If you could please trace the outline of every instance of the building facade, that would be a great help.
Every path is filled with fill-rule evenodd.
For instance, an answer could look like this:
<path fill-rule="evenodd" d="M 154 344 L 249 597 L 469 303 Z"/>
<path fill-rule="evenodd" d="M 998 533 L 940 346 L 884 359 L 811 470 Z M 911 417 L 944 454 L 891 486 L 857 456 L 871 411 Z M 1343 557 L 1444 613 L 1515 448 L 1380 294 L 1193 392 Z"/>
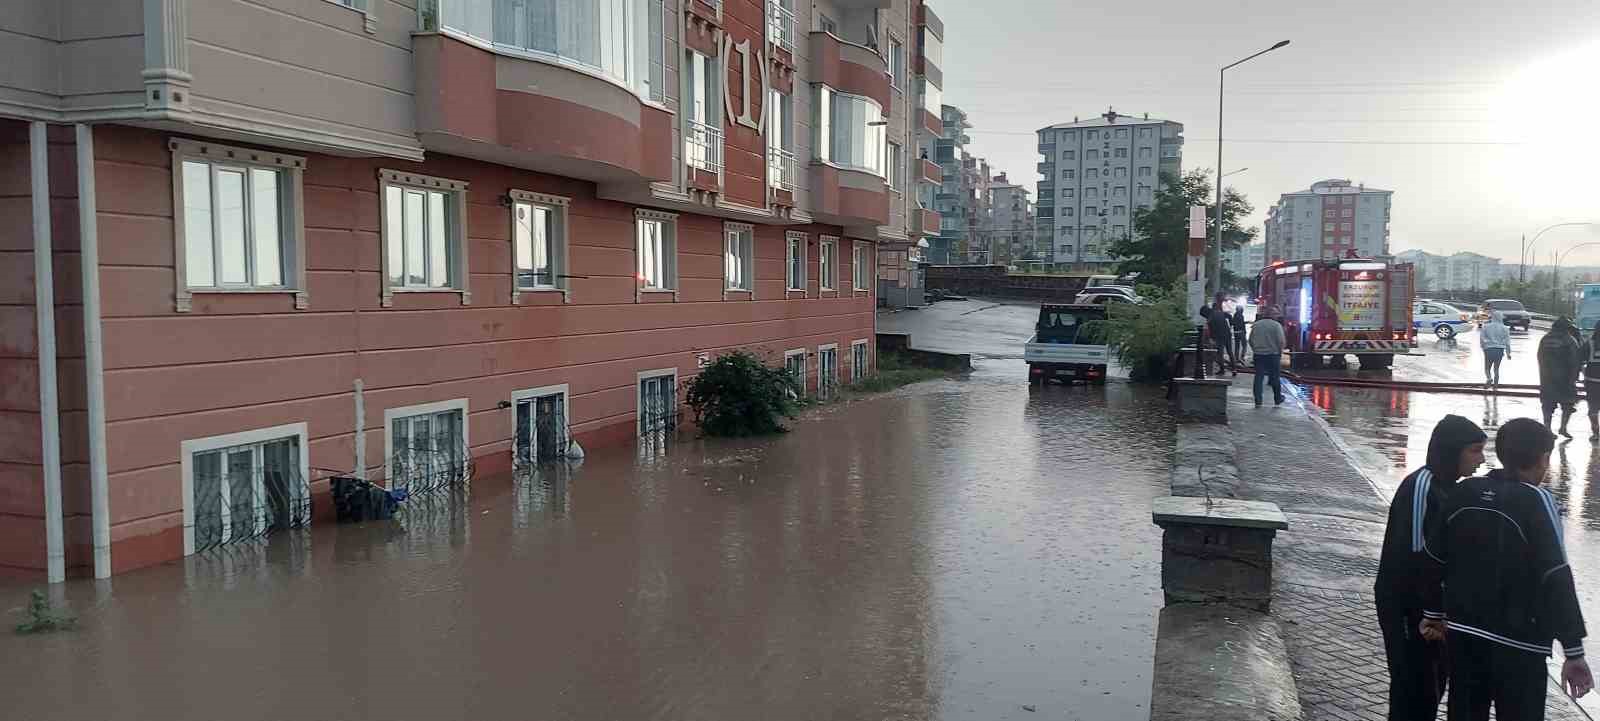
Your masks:
<path fill-rule="evenodd" d="M 1266 266 L 1264 243 L 1252 243 L 1224 253 L 1222 260 L 1222 267 L 1238 276 L 1249 279 L 1255 277 L 1260 270 Z"/>
<path fill-rule="evenodd" d="M 0 422 L 0 572 L 57 577 L 64 567 L 104 576 L 331 517 L 328 478 L 339 473 L 412 489 L 527 468 L 574 451 L 664 433 L 679 423 L 683 385 L 716 354 L 744 348 L 801 372 L 810 391 L 825 395 L 874 366 L 874 307 L 880 287 L 902 284 L 931 218 L 910 189 L 929 175 L 906 151 L 926 132 L 942 24 L 919 0 L 596 0 L 439 0 L 422 4 L 288 0 L 30 0 L 0 20 L 1 54 L 13 75 L 0 91 L 0 268 L 7 278 L 0 327 L 5 393 Z"/>
<path fill-rule="evenodd" d="M 1437 292 L 1442 291 L 1475 291 L 1486 290 L 1490 284 L 1505 277 L 1507 272 L 1500 259 L 1465 251 L 1446 256 L 1413 249 L 1395 255 L 1399 261 L 1412 263 L 1417 269 L 1417 291 Z"/>
<path fill-rule="evenodd" d="M 1034 251 L 1035 224 L 1034 206 L 1030 197 L 1031 191 L 1023 186 L 1011 183 L 1004 172 L 993 178 L 988 193 L 987 213 L 983 217 L 981 233 L 982 245 L 989 249 L 992 262 L 1002 264 L 1038 260 Z"/>
<path fill-rule="evenodd" d="M 1050 126 L 1037 131 L 1041 160 L 1036 194 L 1038 239 L 1050 239 L 1051 260 L 1059 270 L 1101 270 L 1110 268 L 1117 260 L 1109 251 L 1114 241 L 1135 234 L 1132 221 L 1134 210 L 1152 205 L 1164 175 L 1179 175 L 1182 171 L 1183 125 L 1171 121 L 1122 115 L 1111 110 L 1095 118 Z"/>
<path fill-rule="evenodd" d="M 1283 194 L 1275 205 L 1269 208 L 1264 234 L 1268 260 L 1292 260 L 1346 256 L 1353 252 L 1361 257 L 1374 257 L 1389 254 L 1390 222 L 1393 191 L 1371 188 L 1342 179 L 1330 179 L 1314 183 L 1306 190 Z"/>
<path fill-rule="evenodd" d="M 933 192 L 934 209 L 939 216 L 940 223 L 939 232 L 929 239 L 928 260 L 935 264 L 956 264 L 964 262 L 968 244 L 969 218 L 974 198 L 967 167 L 969 157 L 964 148 L 970 140 L 965 131 L 971 127 L 966 113 L 956 106 L 942 105 L 940 109 L 941 131 L 932 138 L 934 162 L 939 166 L 941 181 Z"/>

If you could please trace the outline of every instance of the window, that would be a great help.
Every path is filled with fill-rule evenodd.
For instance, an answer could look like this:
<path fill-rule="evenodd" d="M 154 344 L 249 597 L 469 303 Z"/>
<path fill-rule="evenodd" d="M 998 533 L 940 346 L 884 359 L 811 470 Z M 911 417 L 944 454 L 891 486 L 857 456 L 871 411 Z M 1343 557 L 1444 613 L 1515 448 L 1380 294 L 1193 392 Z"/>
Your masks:
<path fill-rule="evenodd" d="M 1097 139 L 1098 135 L 1098 131 L 1090 130 L 1086 132 L 1086 140 L 1093 141 Z"/>
<path fill-rule="evenodd" d="M 726 289 L 731 290 L 753 291 L 753 227 L 747 224 L 727 223 L 725 227 L 725 269 Z"/>
<path fill-rule="evenodd" d="M 1148 127 L 1140 127 L 1139 130 L 1138 137 L 1141 139 L 1150 139 L 1152 136 L 1152 128 Z"/>
<path fill-rule="evenodd" d="M 637 235 L 638 279 L 639 287 L 644 290 L 676 290 L 676 215 L 652 210 L 638 209 L 636 213 Z"/>
<path fill-rule="evenodd" d="M 1062 227 L 1062 235 L 1070 237 L 1074 235 L 1074 229 L 1071 227 Z M 1070 246 L 1067 247 L 1070 249 Z"/>
<path fill-rule="evenodd" d="M 1113 197 L 1126 197 L 1126 186 L 1118 185 L 1113 188 Z"/>
<path fill-rule="evenodd" d="M 1063 254 L 1071 254 L 1073 251 L 1073 246 L 1069 244 L 1066 244 L 1059 246 L 1059 252 Z"/>
<path fill-rule="evenodd" d="M 806 374 L 806 352 L 803 348 L 785 351 L 784 358 L 785 369 L 797 383 L 798 392 L 791 391 L 791 397 L 797 397 L 806 393 L 808 384 Z"/>
<path fill-rule="evenodd" d="M 786 290 L 806 291 L 806 247 L 807 237 L 804 232 L 786 232 Z"/>
<path fill-rule="evenodd" d="M 1070 207 L 1063 208 L 1063 215 L 1066 217 L 1072 217 L 1074 214 L 1074 208 Z"/>
<path fill-rule="evenodd" d="M 852 242 L 853 260 L 853 288 L 857 291 L 865 291 L 870 290 L 871 267 L 870 262 L 871 258 L 869 246 L 863 241 L 856 240 Z"/>
<path fill-rule="evenodd" d="M 898 38 L 890 37 L 889 61 L 892 81 L 895 87 L 901 89 L 906 88 L 905 75 L 905 56 L 903 44 Z"/>
<path fill-rule="evenodd" d="M 1094 198 L 1098 197 L 1098 189 L 1092 187 L 1084 188 L 1085 192 L 1085 198 Z"/>
<path fill-rule="evenodd" d="M 465 221 L 462 204 L 467 183 L 389 170 L 381 170 L 383 186 L 382 211 L 384 221 L 384 305 L 390 305 L 394 291 L 428 291 L 451 290 L 463 293 L 463 303 L 467 303 L 465 261 L 462 240 L 465 236 Z"/>
<path fill-rule="evenodd" d="M 546 195 L 511 189 L 512 208 L 515 284 L 513 290 L 514 298 L 520 291 L 547 290 L 563 290 L 567 287 L 566 268 L 566 212 L 569 202 L 567 198 Z"/>
<path fill-rule="evenodd" d="M 1170 145 L 1162 148 L 1161 153 L 1161 157 L 1165 159 L 1168 158 L 1178 158 L 1180 155 L 1180 150 L 1178 146 L 1174 145 Z"/>
<path fill-rule="evenodd" d="M 1075 179 L 1075 170 L 1068 169 L 1063 171 L 1063 179 Z"/>
<path fill-rule="evenodd" d="M 1076 155 L 1075 150 L 1067 150 L 1063 152 L 1063 160 L 1074 160 Z"/>
<path fill-rule="evenodd" d="M 720 103 L 715 90 L 719 87 L 715 60 L 688 50 L 685 72 L 686 98 L 685 160 L 689 167 L 713 173 L 720 173 L 722 166 L 723 138 L 719 115 Z"/>
<path fill-rule="evenodd" d="M 1138 154 L 1138 158 L 1143 159 L 1148 159 L 1152 157 L 1153 153 L 1153 149 L 1149 147 L 1139 148 Z"/>
<path fill-rule="evenodd" d="M 1151 167 L 1147 166 L 1141 166 L 1138 170 L 1137 177 L 1149 177 L 1152 175 L 1152 171 Z"/>
<path fill-rule="evenodd" d="M 852 363 L 851 370 L 851 382 L 859 382 L 865 379 L 870 373 L 870 362 L 868 341 L 863 339 L 851 342 Z"/>
<path fill-rule="evenodd" d="M 1324 217 L 1329 218 L 1333 218 L 1338 216 L 1335 209 L 1331 208 L 1324 211 Z"/>
<path fill-rule="evenodd" d="M 513 469 L 519 471 L 529 469 L 538 464 L 552 461 L 565 457 L 570 446 L 568 399 L 568 385 L 560 385 L 514 392 L 511 397 L 514 408 Z"/>
<path fill-rule="evenodd" d="M 585 2 L 558 0 L 480 0 L 473 2 L 435 2 L 430 5 L 438 11 L 438 26 L 451 34 L 469 36 L 483 44 L 491 44 L 496 52 L 530 57 L 544 62 L 575 67 L 598 74 L 643 96 L 650 79 L 650 37 L 660 35 L 661 3 L 651 0 L 589 0 Z M 372 0 L 359 0 L 365 5 Z"/>
<path fill-rule="evenodd" d="M 638 373 L 638 405 L 636 413 L 638 418 L 640 434 L 669 431 L 675 428 L 678 414 L 677 399 L 677 369 L 663 369 Z"/>
<path fill-rule="evenodd" d="M 385 410 L 385 418 L 388 467 L 386 471 L 387 484 L 390 489 L 408 489 L 414 494 L 458 485 L 466 480 L 467 462 L 467 429 L 465 423 L 468 401 L 463 399 Z"/>
<path fill-rule="evenodd" d="M 1113 153 L 1115 158 L 1124 158 L 1128 157 L 1128 149 L 1124 147 L 1119 147 L 1114 149 Z"/>
<path fill-rule="evenodd" d="M 1088 161 L 1093 161 L 1099 159 L 1099 151 L 1094 149 L 1090 149 L 1086 151 L 1085 158 Z"/>
<path fill-rule="evenodd" d="M 1098 169 L 1094 168 L 1090 168 L 1086 170 L 1085 179 L 1090 180 L 1094 180 L 1098 179 L 1099 175 Z"/>
<path fill-rule="evenodd" d="M 820 241 L 819 260 L 819 285 L 821 290 L 837 290 L 837 257 L 838 239 L 828 236 L 823 236 Z"/>
<path fill-rule="evenodd" d="M 1340 230 L 1344 231 L 1348 231 L 1352 230 L 1352 223 L 1348 222 L 1342 222 Z"/>
<path fill-rule="evenodd" d="M 1126 139 L 1128 136 L 1128 129 L 1124 128 L 1119 128 L 1115 130 L 1115 138 L 1120 139 Z"/>
<path fill-rule="evenodd" d="M 1324 231 L 1333 231 L 1335 224 L 1330 222 L 1328 223 L 1324 223 Z"/>
<path fill-rule="evenodd" d="M 1126 225 L 1116 225 L 1112 227 L 1112 233 L 1113 237 L 1120 238 L 1126 235 Z"/>
<path fill-rule="evenodd" d="M 186 441 L 180 444 L 184 507 L 184 541 L 186 554 L 264 535 L 272 531 L 307 526 L 311 520 L 311 503 L 307 481 L 309 466 L 306 452 L 307 424 L 298 423 L 270 428 Z"/>
<path fill-rule="evenodd" d="M 773 88 L 769 96 L 769 125 L 766 130 L 768 144 L 769 168 L 769 181 L 774 188 L 792 192 L 795 188 L 797 169 L 796 159 L 793 153 L 793 109 L 791 96 Z"/>
<path fill-rule="evenodd" d="M 888 176 L 890 188 L 901 192 L 904 188 L 904 164 L 902 148 L 900 144 L 891 142 L 887 144 L 888 150 Z"/>
<path fill-rule="evenodd" d="M 303 158 L 275 153 L 174 139 L 168 143 L 179 176 L 174 185 L 174 206 L 183 210 L 176 216 L 175 249 L 180 280 L 176 295 L 179 311 L 187 311 L 194 291 L 279 290 L 296 293 L 296 308 L 306 308 L 304 292 L 303 225 L 300 219 Z"/>
<path fill-rule="evenodd" d="M 814 125 L 816 129 L 815 150 L 819 160 L 838 166 L 872 173 L 884 178 L 884 149 L 887 142 L 887 128 L 881 108 L 876 101 L 866 97 L 840 93 L 824 85 L 816 85 Z"/>
<path fill-rule="evenodd" d="M 837 350 L 837 343 L 824 346 L 819 346 L 817 350 L 818 365 L 818 398 L 825 400 L 830 399 L 834 394 L 838 385 Z"/>
<path fill-rule="evenodd" d="M 1122 205 L 1117 205 L 1112 207 L 1112 216 L 1121 216 L 1126 215 L 1126 207 Z"/>
<path fill-rule="evenodd" d="M 1127 167 L 1116 167 L 1114 170 L 1114 177 L 1119 178 L 1125 178 L 1127 174 Z"/>
<path fill-rule="evenodd" d="M 1341 216 L 1348 218 L 1353 216 L 1353 209 L 1349 208 L 1344 208 L 1341 212 Z"/>
<path fill-rule="evenodd" d="M 1353 196 L 1345 195 L 1342 200 L 1342 204 L 1347 205 L 1351 205 L 1355 202 Z"/>

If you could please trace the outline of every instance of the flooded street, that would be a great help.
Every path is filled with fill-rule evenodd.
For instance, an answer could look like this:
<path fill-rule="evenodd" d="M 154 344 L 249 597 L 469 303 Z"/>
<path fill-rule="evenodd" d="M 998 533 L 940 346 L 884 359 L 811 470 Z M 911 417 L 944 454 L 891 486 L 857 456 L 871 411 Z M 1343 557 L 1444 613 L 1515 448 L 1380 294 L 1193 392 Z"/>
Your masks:
<path fill-rule="evenodd" d="M 1481 425 L 1490 436 L 1489 462 L 1480 473 L 1499 465 L 1494 456 L 1492 438 L 1501 423 L 1517 417 L 1541 418 L 1538 399 L 1366 389 L 1308 384 L 1301 388 L 1307 399 L 1323 410 L 1325 418 L 1361 468 L 1385 494 L 1391 494 L 1405 476 L 1424 462 L 1428 441 L 1434 425 L 1446 414 L 1459 414 Z M 1586 620 L 1593 629 L 1600 620 L 1600 454 L 1587 437 L 1591 434 L 1585 404 L 1580 403 L 1570 428 L 1576 439 L 1557 443 L 1548 485 L 1561 504 L 1567 546 Z M 1482 381 L 1481 353 L 1475 332 L 1461 336 L 1454 344 L 1425 338 L 1420 349 L 1427 356 L 1397 359 L 1392 376 L 1399 380 L 1436 381 Z M 1536 348 L 1543 331 L 1536 329 L 1529 334 L 1512 334 L 1512 358 L 1501 367 L 1503 384 L 1538 384 Z M 1600 713 L 1600 699 L 1592 694 L 1581 702 L 1591 714 Z"/>
<path fill-rule="evenodd" d="M 1029 389 L 1019 355 L 1036 311 L 1006 307 L 962 317 L 982 304 L 964 303 L 880 319 L 884 330 L 915 323 L 915 344 L 976 353 L 979 370 L 969 378 L 920 384 L 885 395 L 811 410 L 782 438 L 735 442 L 682 439 L 658 448 L 598 449 L 579 467 L 524 480 L 478 478 L 466 494 L 412 501 L 401 520 L 272 536 L 267 546 L 234 547 L 99 582 L 74 580 L 63 589 L 80 629 L 45 636 L 0 635 L 0 677 L 7 680 L 7 718 L 332 719 L 1127 719 L 1147 716 L 1159 579 L 1159 530 L 1150 523 L 1150 498 L 1166 493 L 1173 424 L 1161 393 L 1127 386 Z M 0 608 L 21 607 L 30 586 L 0 586 Z"/>

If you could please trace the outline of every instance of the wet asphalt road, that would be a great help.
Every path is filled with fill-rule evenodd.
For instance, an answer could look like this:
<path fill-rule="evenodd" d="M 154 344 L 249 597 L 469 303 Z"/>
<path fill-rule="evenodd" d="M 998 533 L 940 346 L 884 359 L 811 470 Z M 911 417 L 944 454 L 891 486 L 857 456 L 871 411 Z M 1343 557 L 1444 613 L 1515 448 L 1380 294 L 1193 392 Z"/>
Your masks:
<path fill-rule="evenodd" d="M 235 546 L 98 583 L 77 579 L 62 589 L 82 628 L 33 638 L 0 633 L 0 677 L 8 689 L 4 717 L 22 719 L 790 719 L 1138 719 L 1147 716 L 1159 583 L 1159 530 L 1149 522 L 1150 499 L 1166 492 L 1173 423 L 1162 394 L 1126 385 L 1030 390 L 1018 354 L 1035 311 L 1004 306 L 962 317 L 953 306 L 885 319 L 913 321 L 917 345 L 981 351 L 976 373 L 806 412 L 786 437 L 746 441 L 702 441 L 686 436 L 663 446 L 595 450 L 577 469 L 551 468 L 529 479 L 477 479 L 465 496 L 412 500 L 401 520 L 273 535 L 265 546 Z M 21 606 L 27 587 L 0 585 L 0 610 Z"/>

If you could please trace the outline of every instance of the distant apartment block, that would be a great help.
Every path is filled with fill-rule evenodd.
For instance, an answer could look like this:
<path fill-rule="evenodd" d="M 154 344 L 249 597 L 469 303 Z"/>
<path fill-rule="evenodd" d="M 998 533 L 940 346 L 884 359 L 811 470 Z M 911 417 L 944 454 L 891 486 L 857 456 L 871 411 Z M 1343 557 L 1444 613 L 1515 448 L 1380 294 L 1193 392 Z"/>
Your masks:
<path fill-rule="evenodd" d="M 980 235 L 983 245 L 987 247 L 994 263 L 1008 264 L 1019 261 L 1037 261 L 1034 245 L 1036 222 L 1034 204 L 1030 197 L 1031 191 L 1023 186 L 1011 183 L 1004 172 L 993 178 L 988 190 L 987 212 L 983 219 Z"/>
<path fill-rule="evenodd" d="M 1241 277 L 1252 278 L 1266 265 L 1266 248 L 1264 243 L 1252 243 L 1224 253 L 1222 260 L 1223 268 Z"/>
<path fill-rule="evenodd" d="M 1040 161 L 1036 198 L 1037 237 L 1041 243 L 1049 238 L 1050 260 L 1058 269 L 1097 270 L 1107 268 L 1117 260 L 1110 252 L 1111 243 L 1135 233 L 1132 220 L 1135 209 L 1151 206 L 1165 174 L 1178 175 L 1182 170 L 1183 125 L 1173 121 L 1123 115 L 1111 110 L 1095 118 L 1050 126 L 1037 131 Z"/>
<path fill-rule="evenodd" d="M 1314 183 L 1308 190 L 1282 194 L 1278 202 L 1268 208 L 1264 236 L 1268 261 L 1316 258 L 1343 257 L 1353 253 L 1364 258 L 1389 254 L 1390 220 L 1393 191 L 1372 188 L 1343 179 L 1330 179 Z"/>
<path fill-rule="evenodd" d="M 1417 290 L 1427 292 L 1484 290 L 1492 283 L 1505 277 L 1507 273 L 1515 274 L 1516 268 L 1503 266 L 1501 259 L 1464 251 L 1448 256 L 1439 255 L 1419 250 L 1408 250 L 1395 255 L 1399 261 L 1413 263 L 1417 272 Z"/>

